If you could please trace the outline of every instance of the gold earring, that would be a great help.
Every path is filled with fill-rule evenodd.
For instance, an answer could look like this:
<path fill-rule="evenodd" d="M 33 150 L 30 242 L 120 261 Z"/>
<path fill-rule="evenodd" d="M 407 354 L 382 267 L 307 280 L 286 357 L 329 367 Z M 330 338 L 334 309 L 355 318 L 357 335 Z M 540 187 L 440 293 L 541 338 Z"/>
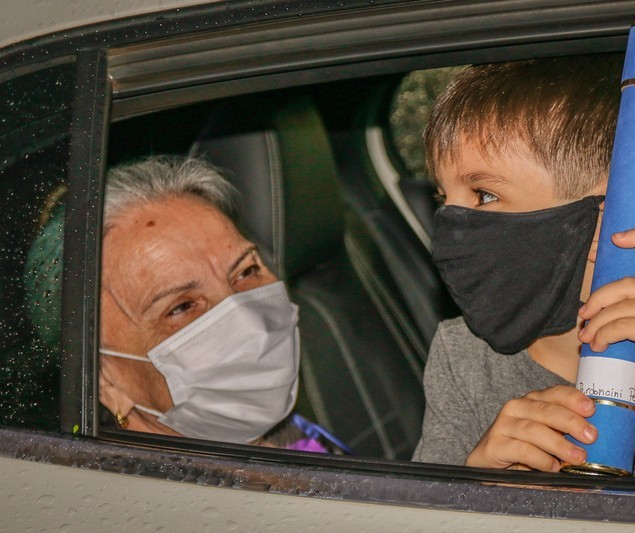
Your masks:
<path fill-rule="evenodd" d="M 115 415 L 117 424 L 120 428 L 125 429 L 129 426 L 129 422 L 127 417 L 122 415 L 118 410 Z"/>

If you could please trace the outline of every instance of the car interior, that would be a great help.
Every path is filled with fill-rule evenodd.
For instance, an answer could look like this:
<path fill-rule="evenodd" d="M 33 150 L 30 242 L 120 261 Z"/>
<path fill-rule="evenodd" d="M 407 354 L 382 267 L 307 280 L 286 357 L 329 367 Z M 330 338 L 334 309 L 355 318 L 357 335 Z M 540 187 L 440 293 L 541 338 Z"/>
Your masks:
<path fill-rule="evenodd" d="M 242 79 L 236 63 L 259 43 L 245 31 L 230 42 L 231 33 L 166 39 L 151 45 L 114 47 L 96 68 L 105 81 L 96 114 L 103 113 L 106 126 L 91 141 L 108 155 L 87 170 L 72 159 L 68 171 L 68 123 L 80 120 L 62 90 L 41 102 L 39 115 L 28 115 L 45 131 L 43 146 L 33 146 L 28 172 L 18 172 L 7 152 L 3 173 L 25 176 L 24 181 L 16 180 L 2 202 L 3 227 L 15 225 L 19 231 L 3 235 L 3 248 L 11 251 L 0 264 L 5 285 L 15 288 L 1 293 L 0 324 L 4 333 L 0 369 L 16 382 L 41 383 L 3 401 L 6 424 L 38 428 L 48 400 L 61 405 L 48 427 L 86 431 L 97 396 L 95 364 L 98 332 L 77 342 L 85 357 L 79 366 L 59 333 L 62 316 L 72 322 L 69 330 L 86 334 L 73 308 L 60 309 L 58 288 L 62 277 L 70 292 L 83 290 L 77 274 L 89 269 L 60 246 L 60 234 L 42 235 L 46 222 L 63 210 L 63 174 L 77 181 L 90 173 L 103 177 L 110 166 L 152 154 L 174 154 L 204 157 L 223 170 L 241 193 L 239 228 L 256 243 L 270 268 L 285 281 L 293 300 L 300 306 L 301 360 L 301 391 L 296 410 L 332 431 L 361 457 L 408 461 L 419 439 L 425 405 L 422 378 L 428 350 L 438 322 L 459 314 L 432 263 L 430 241 L 435 189 L 426 176 L 420 138 L 431 103 L 461 65 L 471 62 L 504 60 L 550 53 L 542 49 L 518 49 L 407 58 L 374 68 L 358 63 L 352 69 L 322 73 L 317 67 L 275 77 L 278 59 L 271 50 L 246 65 Z M 67 214 L 65 244 L 86 230 L 98 244 L 99 202 L 104 183 L 95 178 L 96 185 L 81 198 L 93 218 L 87 222 Z M 61 66 L 39 85 L 32 83 L 32 100 L 49 85 L 64 88 L 77 73 L 75 65 Z M 92 434 L 124 435 L 106 415 Z M 16 140 L 31 133 L 18 124 L 8 124 L 3 137 Z M 563 43 L 558 54 L 587 52 L 587 43 Z M 20 358 L 24 352 L 31 354 L 33 376 L 25 380 Z M 256 79 L 260 61 L 274 74 L 265 81 Z M 607 39 L 600 49 L 621 49 L 623 41 Z M 18 150 L 17 142 L 0 144 L 3 151 Z M 72 410 L 83 412 L 81 421 L 64 414 Z M 300 47 L 289 60 L 305 57 Z M 88 312 L 93 324 L 99 324 L 94 310 Z M 20 311 L 12 315 L 3 311 L 14 308 Z M 59 382 L 66 393 L 60 399 Z"/>
<path fill-rule="evenodd" d="M 458 314 L 432 263 L 430 245 L 431 223 L 434 206 L 432 183 L 407 168 L 396 144 L 390 122 L 405 74 L 400 73 L 207 99 L 163 109 L 114 117 L 107 134 L 107 166 L 152 154 L 176 154 L 204 157 L 223 170 L 241 193 L 239 228 L 256 243 L 269 267 L 286 283 L 293 300 L 300 306 L 300 329 L 302 341 L 301 388 L 296 410 L 334 433 L 362 457 L 409 460 L 418 441 L 425 403 L 421 381 L 428 349 L 438 321 Z M 60 411 L 47 409 L 46 399 L 53 399 L 64 412 L 66 397 L 59 392 L 74 376 L 59 369 L 64 357 L 60 348 L 62 315 L 61 285 L 67 269 L 81 266 L 63 254 L 65 185 L 60 179 L 67 171 L 69 106 L 61 92 L 41 99 L 40 114 L 47 127 L 28 164 L 37 169 L 40 182 L 17 181 L 15 190 L 5 197 L 5 226 L 15 220 L 22 231 L 4 234 L 4 249 L 12 251 L 2 263 L 3 276 L 14 289 L 2 292 L 3 309 L 18 308 L 20 313 L 0 316 L 4 332 L 1 366 L 17 395 L 7 393 L 3 402 L 5 423 L 30 427 L 60 428 Z M 67 65 L 36 75 L 39 85 L 27 76 L 22 81 L 34 95 L 58 79 L 66 80 L 76 69 Z M 4 148 L 8 153 L 30 126 L 8 124 Z M 442 85 L 427 77 L 420 88 L 428 104 Z M 113 421 L 102 408 L 99 418 L 103 427 L 113 432 Z M 420 137 L 424 121 L 410 125 L 409 138 Z M 28 380 L 19 365 L 25 352 L 30 358 Z M 2 171 L 20 174 L 10 158 Z M 51 112 L 57 99 L 61 106 Z"/>
<path fill-rule="evenodd" d="M 270 267 L 288 284 L 292 299 L 300 306 L 301 360 L 301 392 L 297 410 L 335 433 L 360 456 L 408 460 L 418 442 L 424 406 L 422 378 L 428 347 L 438 321 L 456 312 L 439 279 L 432 262 L 430 250 L 407 223 L 375 175 L 366 150 L 365 136 L 369 120 L 378 121 L 377 105 L 388 111 L 390 103 L 377 98 L 377 94 L 392 97 L 386 86 L 397 89 L 398 78 L 328 84 L 211 101 L 112 123 L 109 139 L 109 165 L 151 153 L 177 153 L 203 157 L 224 170 L 241 194 L 239 226 L 259 247 Z M 431 187 L 419 187 L 429 203 Z M 176 147 L 171 131 L 180 131 Z"/>

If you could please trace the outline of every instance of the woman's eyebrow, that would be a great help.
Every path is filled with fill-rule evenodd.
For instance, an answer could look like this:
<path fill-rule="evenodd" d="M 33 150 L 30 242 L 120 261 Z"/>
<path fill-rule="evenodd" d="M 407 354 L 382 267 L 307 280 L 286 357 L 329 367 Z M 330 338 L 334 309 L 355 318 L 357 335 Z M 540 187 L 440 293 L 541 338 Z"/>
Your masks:
<path fill-rule="evenodd" d="M 200 282 L 196 281 L 189 281 L 189 282 L 176 286 L 163 290 L 155 294 L 149 304 L 144 308 L 142 312 L 146 312 L 155 303 L 165 297 L 168 296 L 181 293 L 190 290 L 200 287 Z"/>
<path fill-rule="evenodd" d="M 256 245 L 252 244 L 242 252 L 236 260 L 231 264 L 228 272 L 231 274 L 245 258 L 252 253 L 258 251 L 258 247 Z"/>

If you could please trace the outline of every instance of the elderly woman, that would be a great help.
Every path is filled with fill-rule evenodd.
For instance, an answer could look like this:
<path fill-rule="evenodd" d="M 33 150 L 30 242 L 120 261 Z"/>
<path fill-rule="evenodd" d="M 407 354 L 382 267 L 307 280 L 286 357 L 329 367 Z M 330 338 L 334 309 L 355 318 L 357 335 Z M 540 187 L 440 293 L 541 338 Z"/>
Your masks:
<path fill-rule="evenodd" d="M 230 218 L 235 192 L 214 167 L 199 159 L 153 157 L 110 170 L 107 181 L 102 248 L 100 402 L 113 414 L 120 428 L 163 434 L 318 451 L 333 450 L 323 429 L 291 413 L 297 397 L 299 356 L 298 309 L 289 300 L 283 283 L 263 264 L 256 246 L 242 236 Z"/>

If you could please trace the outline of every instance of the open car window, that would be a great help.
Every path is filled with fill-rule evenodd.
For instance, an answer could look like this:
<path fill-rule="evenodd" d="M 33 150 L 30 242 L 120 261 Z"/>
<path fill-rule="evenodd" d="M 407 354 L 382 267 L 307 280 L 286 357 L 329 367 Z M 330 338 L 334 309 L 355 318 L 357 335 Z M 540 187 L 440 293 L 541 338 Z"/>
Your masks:
<path fill-rule="evenodd" d="M 379 172 L 378 177 L 405 218 L 417 233 L 427 248 L 431 250 L 432 218 L 436 205 L 433 199 L 435 191 L 426 164 L 423 142 L 423 131 L 428 120 L 432 105 L 438 96 L 464 67 L 454 66 L 410 72 L 404 77 L 394 94 L 390 112 L 385 151 L 389 165 L 383 166 L 385 172 Z"/>
<path fill-rule="evenodd" d="M 219 67 L 247 57 L 257 41 L 256 35 L 219 32 L 117 48 L 109 52 L 108 70 L 113 88 L 106 169 L 153 154 L 200 157 L 219 167 L 237 188 L 241 198 L 236 224 L 260 249 L 264 263 L 286 284 L 291 300 L 299 305 L 302 343 L 299 413 L 346 441 L 360 457 L 409 460 L 418 441 L 424 401 L 421 378 L 432 336 L 440 320 L 458 314 L 432 263 L 429 246 L 412 227 L 391 188 L 395 188 L 412 212 L 425 205 L 427 209 L 414 215 L 429 237 L 433 203 L 433 188 L 426 178 L 420 138 L 432 101 L 466 62 L 452 57 L 445 66 L 419 70 L 387 69 L 366 77 L 349 73 L 348 79 L 295 84 L 284 77 L 287 66 L 268 53 L 257 68 L 267 74 L 252 82 L 250 76 L 256 66 L 248 61 L 230 74 Z M 301 58 L 300 50 L 319 39 L 314 33 L 288 35 L 289 58 Z M 384 181 L 376 156 L 381 149 L 400 177 L 392 186 Z M 384 135 L 384 145 L 373 144 L 370 124 Z M 212 70 L 206 65 L 222 44 L 222 58 Z M 106 413 L 104 429 L 117 431 Z M 483 55 L 462 58 L 483 61 Z M 363 310 L 364 321 L 356 319 Z"/>

